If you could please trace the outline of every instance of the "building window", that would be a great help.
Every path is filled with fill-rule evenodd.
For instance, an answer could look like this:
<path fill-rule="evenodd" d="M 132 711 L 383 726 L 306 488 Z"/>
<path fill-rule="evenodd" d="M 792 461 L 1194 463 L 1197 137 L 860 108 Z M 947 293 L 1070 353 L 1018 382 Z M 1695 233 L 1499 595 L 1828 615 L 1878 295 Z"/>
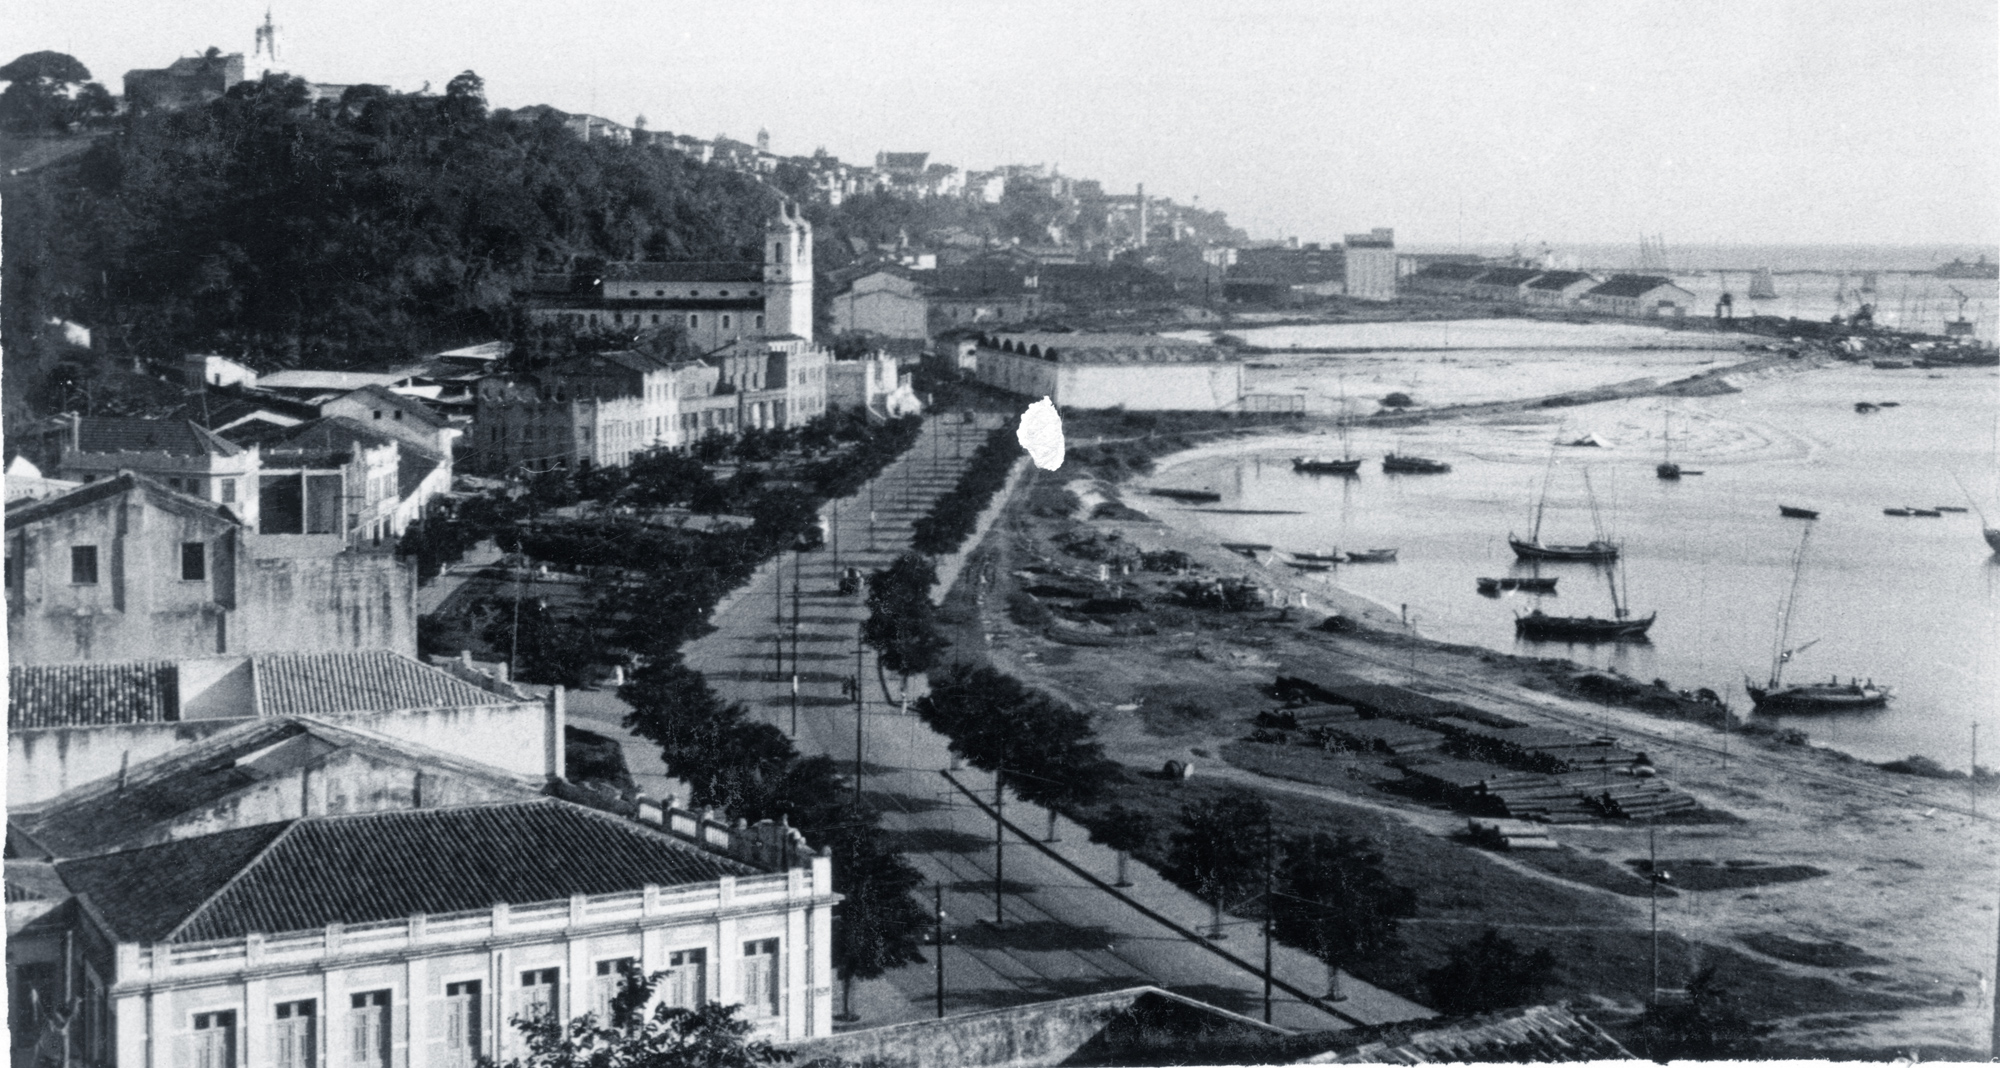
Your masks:
<path fill-rule="evenodd" d="M 377 409 L 378 410 L 372 410 L 372 418 L 378 421 L 382 419 L 383 414 L 381 410 Z"/>
<path fill-rule="evenodd" d="M 690 314 L 688 317 L 688 328 L 693 329 L 698 328 L 700 318 L 698 314 Z"/>
<path fill-rule="evenodd" d="M 692 290 L 692 288 L 689 292 L 689 297 L 699 297 L 700 295 L 699 290 Z"/>
<path fill-rule="evenodd" d="M 392 421 L 401 421 L 404 413 L 400 410 L 396 410 L 392 412 Z"/>
<path fill-rule="evenodd" d="M 769 1017 L 779 1014 L 779 998 L 778 939 L 765 939 L 744 943 L 744 958 L 742 964 L 742 999 L 747 1017 Z"/>
<path fill-rule="evenodd" d="M 651 315 L 650 320 L 652 324 L 657 325 L 660 323 L 661 319 L 660 315 L 656 313 Z"/>
<path fill-rule="evenodd" d="M 385 1066 L 390 1063 L 392 1035 L 391 1018 L 391 993 L 387 989 L 351 995 L 349 1026 L 351 1064 L 358 1066 Z"/>
<path fill-rule="evenodd" d="M 721 290 L 718 295 L 721 297 L 729 297 L 729 291 L 725 290 Z"/>
<path fill-rule="evenodd" d="M 194 1014 L 190 1068 L 235 1068 L 236 1025 L 236 1015 L 233 1010 Z"/>
<path fill-rule="evenodd" d="M 732 324 L 732 317 L 725 313 L 721 318 L 721 327 L 724 329 L 729 329 Z"/>
<path fill-rule="evenodd" d="M 444 1065 L 454 1068 L 467 1068 L 477 1062 L 480 1047 L 482 998 L 480 980 L 447 983 L 445 989 Z"/>
<path fill-rule="evenodd" d="M 614 323 L 623 324 L 623 311 L 614 313 Z"/>
<path fill-rule="evenodd" d="M 559 985 L 559 968 L 544 968 L 521 972 L 521 991 L 518 1010 L 522 1017 L 531 1019 L 544 1014 L 558 1014 L 560 1010 Z"/>
<path fill-rule="evenodd" d="M 96 546 L 73 546 L 71 550 L 71 583 L 82 585 L 93 585 L 98 583 L 98 563 Z"/>
<path fill-rule="evenodd" d="M 660 289 L 655 292 L 656 297 L 664 297 L 665 293 L 664 289 Z"/>
<path fill-rule="evenodd" d="M 623 984 L 625 969 L 636 967 L 636 960 L 630 956 L 596 962 L 592 991 L 592 1011 L 596 1014 L 599 1027 L 610 1027 L 613 1015 L 613 1003 Z"/>
<path fill-rule="evenodd" d="M 221 502 L 226 503 L 236 503 L 237 481 L 233 478 L 225 478 L 220 481 L 221 493 Z"/>
<path fill-rule="evenodd" d="M 640 291 L 637 289 L 633 289 L 629 291 L 631 297 L 636 297 L 640 295 Z"/>
<path fill-rule="evenodd" d="M 765 316 L 761 314 L 755 316 L 755 327 L 760 330 L 764 328 L 765 324 Z"/>
<path fill-rule="evenodd" d="M 316 1030 L 316 1004 L 312 999 L 292 1002 L 278 1003 L 275 1007 L 275 1020 L 272 1035 L 273 1063 L 279 1068 L 312 1068 L 316 1063 L 317 1041 Z"/>
<path fill-rule="evenodd" d="M 204 542 L 186 542 L 181 545 L 181 578 L 185 581 L 206 581 L 206 546 Z"/>
<path fill-rule="evenodd" d="M 668 974 L 660 994 L 667 1005 L 695 1010 L 706 1002 L 706 949 L 690 949 L 670 952 Z"/>

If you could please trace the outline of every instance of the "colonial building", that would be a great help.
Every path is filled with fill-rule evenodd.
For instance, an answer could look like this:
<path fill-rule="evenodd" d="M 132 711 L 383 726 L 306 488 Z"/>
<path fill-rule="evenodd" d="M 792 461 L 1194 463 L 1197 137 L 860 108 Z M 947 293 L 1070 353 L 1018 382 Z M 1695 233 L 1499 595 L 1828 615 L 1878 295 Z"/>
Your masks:
<path fill-rule="evenodd" d="M 1030 398 L 1048 396 L 1061 408 L 1108 408 L 1121 406 L 1133 410 L 1238 411 L 1243 401 L 1243 366 L 1225 350 L 1215 346 L 1145 335 L 1028 333 L 981 336 L 975 352 L 978 380 L 987 385 Z"/>
<path fill-rule="evenodd" d="M 695 344 L 706 352 L 742 338 L 795 336 L 813 338 L 812 232 L 799 206 L 786 201 L 766 227 L 763 262 L 611 263 L 599 274 L 539 279 L 523 297 L 528 314 L 538 322 L 564 322 L 580 327 L 640 329 L 667 324 L 680 324 Z"/>
<path fill-rule="evenodd" d="M 1376 228 L 1365 234 L 1349 234 L 1345 236 L 1344 259 L 1345 295 L 1354 299 L 1373 301 L 1388 301 L 1396 298 L 1399 269 L 1392 228 Z"/>
<path fill-rule="evenodd" d="M 231 87 L 245 80 L 244 58 L 241 52 L 180 58 L 164 69 L 129 69 L 124 76 L 124 94 L 128 108 L 136 112 L 156 110 L 175 110 L 207 103 L 226 94 Z"/>
<path fill-rule="evenodd" d="M 864 332 L 887 338 L 928 339 L 931 308 L 929 289 L 901 271 L 882 269 L 859 277 L 833 298 L 834 327 L 837 333 Z"/>
<path fill-rule="evenodd" d="M 645 354 L 623 350 L 576 357 L 527 374 L 491 376 L 480 380 L 476 388 L 476 415 L 467 447 L 467 462 L 477 470 L 493 474 L 577 467 L 586 462 L 596 466 L 621 466 L 645 448 L 682 446 L 679 394 L 684 380 L 676 364 Z"/>
<path fill-rule="evenodd" d="M 886 352 L 878 352 L 866 358 L 830 361 L 827 366 L 828 378 L 827 405 L 829 409 L 862 409 L 872 414 L 888 418 L 921 411 L 922 403 L 911 389 L 911 375 L 901 372 L 895 358 Z"/>
<path fill-rule="evenodd" d="M 103 854 L 55 860 L 33 892 L 62 899 L 16 931 L 7 946 L 11 984 L 75 999 L 58 1032 L 77 1063 L 93 1065 L 315 1065 L 333 1063 L 440 1068 L 523 1055 L 525 1042 L 507 1020 L 539 1011 L 570 1017 L 606 1012 L 626 967 L 669 973 L 655 996 L 687 1008 L 711 1001 L 740 1004 L 757 1037 L 789 1042 L 832 1032 L 830 856 L 809 851 L 794 831 L 773 824 L 730 828 L 693 813 L 670 811 L 653 825 L 546 798 L 450 807 L 419 807 L 279 819 Z"/>
<path fill-rule="evenodd" d="M 1584 292 L 1578 302 L 1587 309 L 1631 318 L 1677 318 L 1685 315 L 1694 302 L 1694 294 L 1674 284 L 1667 277 L 1642 275 L 1614 275 L 1611 279 Z"/>
<path fill-rule="evenodd" d="M 1573 271 L 1551 271 L 1543 273 L 1525 286 L 1522 292 L 1523 299 L 1531 305 L 1560 307 L 1574 305 L 1582 294 L 1599 284 L 1599 280 L 1588 273 Z"/>
<path fill-rule="evenodd" d="M 1468 296 L 1477 299 L 1514 303 L 1525 302 L 1527 287 L 1544 273 L 1538 268 L 1506 267 L 1489 268 L 1470 281 L 1466 291 Z"/>
<path fill-rule="evenodd" d="M 160 420 L 71 415 L 59 418 L 54 436 L 41 451 L 54 454 L 57 477 L 70 481 L 91 482 L 129 470 L 148 474 L 176 491 L 223 505 L 253 530 L 258 523 L 257 478 L 262 463 L 256 447 L 244 448 L 188 420 Z"/>
<path fill-rule="evenodd" d="M 298 490 L 295 496 L 281 485 L 266 499 L 273 523 L 298 516 L 305 533 L 265 536 L 225 505 L 171 489 L 155 479 L 130 471 L 9 511 L 5 517 L 8 630 L 11 660 L 17 664 L 193 657 L 263 651 L 386 649 L 411 654 L 415 651 L 414 569 L 386 552 L 356 552 L 337 530 L 343 477 L 308 471 L 270 476 Z M 315 516 L 331 517 L 333 528 L 317 534 Z"/>
<path fill-rule="evenodd" d="M 775 429 L 799 427 L 827 411 L 829 351 L 799 337 L 745 339 L 704 358 L 703 366 L 682 372 L 679 410 L 681 442 L 691 443 L 710 433 L 736 434 L 751 428 Z"/>

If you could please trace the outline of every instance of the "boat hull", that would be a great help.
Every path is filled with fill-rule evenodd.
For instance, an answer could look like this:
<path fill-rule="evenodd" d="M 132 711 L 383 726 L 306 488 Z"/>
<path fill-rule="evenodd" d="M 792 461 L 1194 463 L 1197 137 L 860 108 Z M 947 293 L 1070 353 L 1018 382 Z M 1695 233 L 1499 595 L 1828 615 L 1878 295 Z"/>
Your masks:
<path fill-rule="evenodd" d="M 1500 578 L 1480 577 L 1476 581 L 1478 589 L 1483 592 L 1519 591 L 1530 592 L 1549 592 L 1555 589 L 1557 582 L 1556 577 L 1514 577 Z"/>
<path fill-rule="evenodd" d="M 1603 619 L 1595 617 L 1574 617 L 1545 615 L 1538 611 L 1516 617 L 1516 637 L 1544 641 L 1594 642 L 1644 641 L 1657 613 L 1641 619 Z"/>
<path fill-rule="evenodd" d="M 1773 688 L 1752 686 L 1746 681 L 1745 689 L 1757 711 L 1776 713 L 1799 713 L 1845 711 L 1885 707 L 1889 698 L 1888 691 L 1871 686 L 1858 684 L 1816 684 Z"/>
<path fill-rule="evenodd" d="M 1377 549 L 1373 550 L 1350 552 L 1346 554 L 1346 563 L 1389 563 L 1396 562 L 1398 549 Z"/>
<path fill-rule="evenodd" d="M 1594 542 L 1584 545 L 1545 545 L 1538 543 L 1524 542 L 1510 535 L 1508 543 L 1518 558 L 1523 560 L 1583 562 L 1614 562 L 1620 553 L 1616 545 L 1605 542 Z"/>
<path fill-rule="evenodd" d="M 1382 470 L 1387 473 L 1416 474 L 1436 474 L 1449 473 L 1452 467 L 1447 463 L 1419 457 L 1401 456 L 1391 454 L 1384 457 L 1382 461 Z"/>
<path fill-rule="evenodd" d="M 1156 488 L 1147 491 L 1148 495 L 1191 502 L 1206 503 L 1218 502 L 1223 498 L 1220 493 L 1211 491 Z"/>
<path fill-rule="evenodd" d="M 1808 519 L 1818 519 L 1819 511 L 1789 506 L 1780 505 L 1779 510 L 1782 517 Z"/>
<path fill-rule="evenodd" d="M 1678 464 L 1664 462 L 1656 465 L 1656 476 L 1662 480 L 1677 480 L 1681 478 L 1682 470 Z"/>
<path fill-rule="evenodd" d="M 1291 462 L 1296 473 L 1347 475 L 1357 474 L 1363 461 L 1359 459 L 1343 460 L 1327 460 L 1300 458 L 1294 458 Z"/>

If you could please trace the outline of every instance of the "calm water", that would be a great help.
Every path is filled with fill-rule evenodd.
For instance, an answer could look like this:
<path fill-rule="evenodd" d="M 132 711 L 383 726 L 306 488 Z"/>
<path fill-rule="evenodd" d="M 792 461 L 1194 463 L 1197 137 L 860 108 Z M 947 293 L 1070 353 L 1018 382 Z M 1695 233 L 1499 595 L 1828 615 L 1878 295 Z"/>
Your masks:
<path fill-rule="evenodd" d="M 1687 687 L 1710 686 L 1744 709 L 1743 680 L 1768 674 L 1778 608 L 1806 522 L 1778 517 L 1780 502 L 1818 509 L 1791 633 L 1792 645 L 1817 640 L 1786 668 L 1790 680 L 1859 675 L 1891 685 L 1897 698 L 1882 712 L 1783 718 L 1822 742 L 1876 761 L 1918 753 L 1955 767 L 1967 766 L 1973 723 L 1981 724 L 1982 764 L 2000 764 L 2000 565 L 1983 543 L 1976 513 L 1930 519 L 1885 517 L 1884 506 L 1966 504 L 1952 477 L 1962 480 L 1996 524 L 1995 417 L 2000 378 L 1989 370 L 1895 372 L 1842 368 L 1745 384 L 1740 394 L 1692 400 L 1651 398 L 1536 415 L 1508 423 L 1422 427 L 1392 439 L 1386 432 L 1356 431 L 1356 452 L 1371 457 L 1359 479 L 1300 476 L 1289 468 L 1298 443 L 1268 443 L 1241 454 L 1195 458 L 1161 472 L 1155 484 L 1216 488 L 1225 508 L 1299 509 L 1302 516 L 1246 516 L 1154 507 L 1160 517 L 1222 539 L 1268 542 L 1282 549 L 1399 547 L 1398 564 L 1342 566 L 1333 582 L 1395 608 L 1404 604 L 1426 636 L 1528 655 L 1565 657 Z M 1553 470 L 1542 536 L 1553 542 L 1589 541 L 1594 525 L 1585 490 L 1586 471 L 1608 532 L 1626 545 L 1621 584 L 1638 614 L 1660 613 L 1649 644 L 1596 646 L 1518 642 L 1511 619 L 1537 602 L 1558 614 L 1610 614 L 1607 571 L 1587 565 L 1543 565 L 1543 575 L 1560 575 L 1559 596 L 1482 598 L 1473 588 L 1476 576 L 1526 573 L 1505 543 L 1510 530 L 1527 535 L 1544 473 Z M 1448 460 L 1456 469 L 1443 476 L 1384 476 L 1374 460 L 1391 447 Z M 1670 405 L 1675 459 L 1706 474 L 1663 483 L 1653 474 Z M 1607 448 L 1560 448 L 1550 469 L 1551 442 L 1589 432 Z M 1901 402 L 1872 416 L 1852 411 L 1863 400 Z"/>

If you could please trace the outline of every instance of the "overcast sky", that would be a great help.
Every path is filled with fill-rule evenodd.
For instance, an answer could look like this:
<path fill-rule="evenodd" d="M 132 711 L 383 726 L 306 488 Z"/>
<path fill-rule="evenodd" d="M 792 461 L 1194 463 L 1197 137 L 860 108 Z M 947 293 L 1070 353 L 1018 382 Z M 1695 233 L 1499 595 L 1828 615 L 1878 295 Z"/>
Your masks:
<path fill-rule="evenodd" d="M 777 152 L 805 154 L 820 146 L 851 162 L 871 162 L 876 150 L 921 151 L 963 168 L 1038 161 L 1120 191 L 1144 181 L 1149 191 L 1223 210 L 1255 236 L 1319 240 L 1386 224 L 1405 244 L 1631 242 L 1655 233 L 1672 246 L 1723 243 L 2000 243 L 2000 40 L 1994 0 L 1481 1 L 1371 0 L 1282 3 L 932 0 L 707 2 L 676 0 L 276 0 L 284 69 L 316 81 L 441 89 L 461 69 L 478 71 L 496 108 L 539 103 L 703 137 L 751 138 L 764 126 Z M 46 47 L 74 54 L 116 93 L 124 69 L 159 66 L 212 45 L 249 54 L 265 5 L 251 0 L 13 0 L 0 24 L 0 59 Z"/>

